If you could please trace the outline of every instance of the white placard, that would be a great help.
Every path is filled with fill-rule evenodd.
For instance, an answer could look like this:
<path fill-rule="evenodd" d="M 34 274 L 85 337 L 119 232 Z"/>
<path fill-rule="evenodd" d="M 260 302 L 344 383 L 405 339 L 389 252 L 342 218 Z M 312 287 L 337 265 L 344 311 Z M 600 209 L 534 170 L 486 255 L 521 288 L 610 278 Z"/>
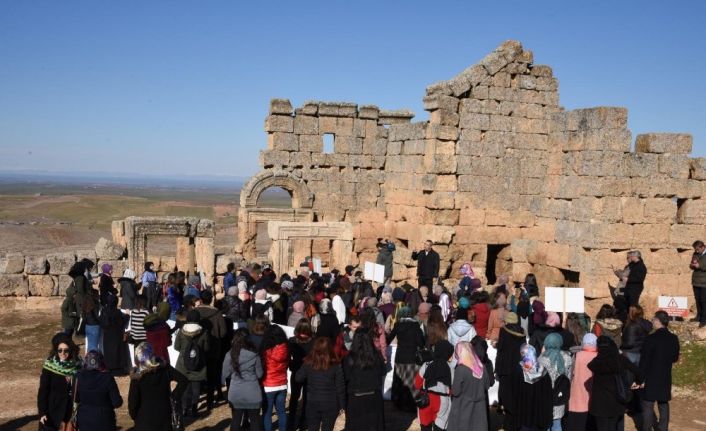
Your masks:
<path fill-rule="evenodd" d="M 322 262 L 320 258 L 314 258 L 312 259 L 313 263 L 313 272 L 314 272 L 320 275 L 322 274 Z"/>
<path fill-rule="evenodd" d="M 661 310 L 666 311 L 669 316 L 678 317 L 688 317 L 688 313 L 689 313 L 687 297 L 667 296 L 658 296 L 658 308 Z"/>
<path fill-rule="evenodd" d="M 371 281 L 375 281 L 379 283 L 384 283 L 385 279 L 384 275 L 385 267 L 381 265 L 366 261 L 364 267 L 364 275 L 365 279 Z"/>
<path fill-rule="evenodd" d="M 545 310 L 560 313 L 565 312 L 584 313 L 584 288 L 546 287 L 544 299 Z"/>

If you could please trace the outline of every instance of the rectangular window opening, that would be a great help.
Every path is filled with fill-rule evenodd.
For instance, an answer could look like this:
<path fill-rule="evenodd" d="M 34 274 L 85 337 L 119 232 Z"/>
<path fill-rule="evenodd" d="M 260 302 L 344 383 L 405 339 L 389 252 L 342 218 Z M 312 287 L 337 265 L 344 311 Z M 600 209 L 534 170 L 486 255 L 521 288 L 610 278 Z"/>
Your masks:
<path fill-rule="evenodd" d="M 335 135 L 333 134 L 327 133 L 323 135 L 323 152 L 329 154 L 334 153 L 334 147 Z"/>

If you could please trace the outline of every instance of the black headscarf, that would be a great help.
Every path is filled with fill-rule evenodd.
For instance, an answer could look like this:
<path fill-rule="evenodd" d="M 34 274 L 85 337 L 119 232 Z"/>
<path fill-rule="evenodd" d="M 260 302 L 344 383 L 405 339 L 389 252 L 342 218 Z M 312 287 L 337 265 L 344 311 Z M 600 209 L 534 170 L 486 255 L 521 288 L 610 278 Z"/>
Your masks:
<path fill-rule="evenodd" d="M 441 383 L 451 388 L 451 370 L 448 361 L 454 352 L 454 347 L 447 340 L 441 340 L 433 346 L 433 360 L 428 364 L 424 375 L 425 387 L 428 388 L 433 386 L 437 383 Z"/>

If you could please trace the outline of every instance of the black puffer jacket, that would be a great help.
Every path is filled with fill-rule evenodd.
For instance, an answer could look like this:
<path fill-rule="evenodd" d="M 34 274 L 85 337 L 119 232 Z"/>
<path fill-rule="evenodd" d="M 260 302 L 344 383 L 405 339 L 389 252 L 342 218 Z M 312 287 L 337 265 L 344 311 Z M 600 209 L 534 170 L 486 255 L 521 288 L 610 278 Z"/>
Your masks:
<path fill-rule="evenodd" d="M 415 363 L 415 354 L 418 348 L 424 346 L 425 343 L 424 336 L 418 322 L 410 318 L 404 318 L 395 324 L 394 328 L 387 337 L 388 344 L 396 337 L 397 339 L 397 350 L 395 356 L 395 362 L 402 364 L 411 364 Z"/>
<path fill-rule="evenodd" d="M 646 338 L 652 330 L 652 324 L 648 321 L 644 319 L 638 319 L 640 320 L 628 322 L 623 329 L 621 340 L 621 350 L 624 352 L 632 352 L 639 353 Z"/>

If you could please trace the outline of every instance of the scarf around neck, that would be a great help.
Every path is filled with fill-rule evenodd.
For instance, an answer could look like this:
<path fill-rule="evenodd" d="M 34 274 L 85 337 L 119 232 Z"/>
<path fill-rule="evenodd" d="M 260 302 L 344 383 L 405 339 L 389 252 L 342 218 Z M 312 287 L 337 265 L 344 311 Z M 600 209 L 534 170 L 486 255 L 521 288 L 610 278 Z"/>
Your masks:
<path fill-rule="evenodd" d="M 77 360 L 59 361 L 56 357 L 51 357 L 44 361 L 43 368 L 55 374 L 60 375 L 66 377 L 74 377 L 77 372 L 82 366 L 81 362 Z"/>

